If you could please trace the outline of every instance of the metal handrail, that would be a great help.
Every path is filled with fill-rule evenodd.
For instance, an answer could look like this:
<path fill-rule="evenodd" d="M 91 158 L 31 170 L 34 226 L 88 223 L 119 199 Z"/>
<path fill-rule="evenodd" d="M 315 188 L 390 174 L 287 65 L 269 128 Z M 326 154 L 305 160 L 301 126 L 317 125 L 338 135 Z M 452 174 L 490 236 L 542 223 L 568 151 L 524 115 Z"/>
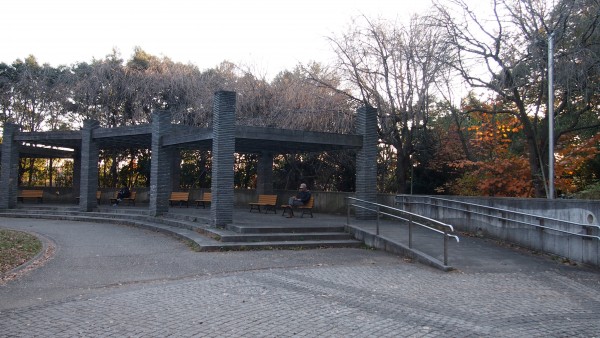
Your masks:
<path fill-rule="evenodd" d="M 350 226 L 350 207 L 353 206 L 365 210 L 375 212 L 377 216 L 376 231 L 376 236 L 380 235 L 379 226 L 380 215 L 408 222 L 409 235 L 408 244 L 409 248 L 412 249 L 413 225 L 414 224 L 438 233 L 443 234 L 444 244 L 444 265 L 448 265 L 448 247 L 447 238 L 454 238 L 457 242 L 461 242 L 458 236 L 448 233 L 450 232 L 454 232 L 454 228 L 452 225 L 397 208 L 391 206 L 363 200 L 353 197 L 345 197 L 348 199 L 347 208 L 347 220 L 346 224 Z M 406 216 L 404 217 L 380 210 L 383 209 L 388 209 Z M 443 230 L 424 224 L 425 223 L 434 224 Z M 350 201 L 355 201 L 359 203 L 353 203 Z M 416 219 L 420 220 L 420 222 L 414 220 Z M 361 203 L 366 205 L 358 204 Z"/>
<path fill-rule="evenodd" d="M 539 215 L 534 215 L 518 211 L 516 211 L 483 205 L 455 200 L 428 196 L 428 198 L 436 200 L 451 202 L 479 207 L 481 207 L 503 212 L 505 212 L 516 215 L 527 216 L 532 216 L 538 218 L 557 222 L 574 225 L 582 227 L 592 227 L 600 229 L 600 225 L 590 224 L 583 224 L 583 223 L 567 221 L 560 219 Z M 505 220 L 514 220 L 508 218 Z"/>
<path fill-rule="evenodd" d="M 460 211 L 483 216 L 495 218 L 501 220 L 508 221 L 520 224 L 557 232 L 580 237 L 592 238 L 600 240 L 600 236 L 596 236 L 587 234 L 577 233 L 565 230 L 555 228 L 539 224 L 532 223 L 486 213 L 479 212 L 443 205 L 434 204 L 430 202 L 421 202 L 411 201 L 404 203 L 429 205 L 447 209 Z M 491 210 L 524 216 L 535 217 L 541 220 L 549 220 L 570 225 L 580 226 L 581 228 L 592 227 L 600 229 L 600 226 L 596 225 L 589 225 L 575 222 L 571 222 L 538 215 L 534 215 L 521 212 L 478 204 L 435 197 L 427 196 L 426 198 L 470 206 Z"/>

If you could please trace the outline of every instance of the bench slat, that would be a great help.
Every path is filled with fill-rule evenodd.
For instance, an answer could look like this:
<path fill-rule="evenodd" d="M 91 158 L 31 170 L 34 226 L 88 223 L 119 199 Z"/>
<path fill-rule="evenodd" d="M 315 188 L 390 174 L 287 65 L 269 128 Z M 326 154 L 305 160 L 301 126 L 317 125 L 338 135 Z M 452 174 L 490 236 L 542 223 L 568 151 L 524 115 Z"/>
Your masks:
<path fill-rule="evenodd" d="M 206 203 L 210 203 L 212 199 L 212 193 L 210 193 L 204 192 L 201 199 L 199 199 L 195 200 L 196 206 L 198 208 L 201 204 L 204 209 L 206 207 Z"/>
<path fill-rule="evenodd" d="M 185 203 L 186 207 L 189 207 L 189 192 L 172 192 L 169 201 L 169 203 L 172 207 L 173 203 L 178 203 L 181 208 L 181 205 Z"/>
<path fill-rule="evenodd" d="M 130 197 L 126 197 L 122 198 L 123 201 L 127 201 L 129 204 L 133 204 L 135 206 L 136 195 L 136 191 L 131 191 L 130 193 Z M 114 193 L 114 197 L 110 198 L 110 203 L 112 204 L 116 203 L 118 194 L 118 191 Z"/>
<path fill-rule="evenodd" d="M 18 196 L 17 195 L 17 200 L 23 202 L 24 204 L 24 198 L 36 198 L 40 204 L 41 203 L 43 202 L 43 190 L 22 190 Z"/>
<path fill-rule="evenodd" d="M 294 205 L 280 205 L 283 210 L 282 216 L 283 216 L 287 213 L 289 213 L 289 215 L 293 215 L 293 209 L 302 210 L 302 214 L 301 217 L 303 217 L 305 213 L 306 214 L 310 214 L 311 218 L 313 218 L 312 207 L 313 209 L 314 203 L 314 196 L 311 196 L 311 197 L 307 204 L 298 206 Z"/>

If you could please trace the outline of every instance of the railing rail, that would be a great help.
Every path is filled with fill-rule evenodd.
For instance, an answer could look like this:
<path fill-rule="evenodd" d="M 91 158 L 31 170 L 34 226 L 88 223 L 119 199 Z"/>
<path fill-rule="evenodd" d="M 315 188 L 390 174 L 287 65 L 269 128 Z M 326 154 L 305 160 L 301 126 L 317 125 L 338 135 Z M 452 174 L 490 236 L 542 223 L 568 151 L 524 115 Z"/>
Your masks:
<path fill-rule="evenodd" d="M 370 211 L 376 213 L 376 236 L 380 236 L 380 216 L 385 216 L 391 219 L 400 220 L 408 223 L 408 248 L 413 249 L 413 226 L 416 225 L 428 230 L 436 232 L 443 235 L 443 245 L 444 265 L 448 265 L 448 238 L 452 238 L 459 242 L 459 237 L 451 233 L 455 231 L 452 225 L 442 222 L 391 206 L 367 201 L 352 197 L 346 197 L 347 201 L 347 219 L 346 224 L 350 226 L 350 215 L 351 207 Z"/>
<path fill-rule="evenodd" d="M 453 210 L 488 217 L 523 225 L 580 237 L 600 240 L 600 236 L 596 236 L 589 233 L 590 228 L 595 228 L 600 229 L 600 226 L 592 224 L 585 224 L 574 222 L 538 215 L 529 214 L 527 213 L 473 203 L 442 198 L 428 196 L 420 198 L 426 198 L 430 200 L 447 202 L 451 203 L 494 211 L 507 215 L 516 215 L 535 218 L 539 220 L 540 224 L 533 223 L 504 216 L 500 216 L 489 212 L 479 212 L 467 209 L 445 205 L 435 204 L 431 202 L 403 201 L 401 203 L 426 205 Z M 575 232 L 544 225 L 551 222 L 558 224 L 563 224 L 569 226 L 577 226 L 587 233 Z M 400 203 L 396 200 L 396 204 Z M 411 199 L 409 196 L 407 200 Z"/>

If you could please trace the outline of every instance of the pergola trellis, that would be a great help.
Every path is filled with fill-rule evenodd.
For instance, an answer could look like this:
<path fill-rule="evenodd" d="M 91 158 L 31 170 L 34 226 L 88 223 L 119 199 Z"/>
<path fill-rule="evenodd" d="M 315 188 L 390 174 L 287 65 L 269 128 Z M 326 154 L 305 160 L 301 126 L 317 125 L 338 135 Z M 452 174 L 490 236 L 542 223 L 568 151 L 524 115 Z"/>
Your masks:
<path fill-rule="evenodd" d="M 98 186 L 98 158 L 100 149 L 129 149 L 134 148 L 151 150 L 151 164 L 149 202 L 149 214 L 156 216 L 167 212 L 169 207 L 168 201 L 173 185 L 173 161 L 178 159 L 179 149 L 211 150 L 212 154 L 212 184 L 211 222 L 214 226 L 233 223 L 234 185 L 234 152 L 259 154 L 257 178 L 257 193 L 267 193 L 273 190 L 272 181 L 273 159 L 275 155 L 298 152 L 313 152 L 350 149 L 357 149 L 357 160 L 356 197 L 376 203 L 376 187 L 377 123 L 376 110 L 367 106 L 357 110 L 357 134 L 342 134 L 259 127 L 235 126 L 236 92 L 220 91 L 215 93 L 212 129 L 171 124 L 171 114 L 161 111 L 153 111 L 151 124 L 111 128 L 100 128 L 97 120 L 86 120 L 81 131 L 35 132 L 20 132 L 17 125 L 7 122 L 4 127 L 1 161 L 2 165 L 0 176 L 0 209 L 14 208 L 17 202 L 18 186 L 18 163 L 20 156 L 43 156 L 36 147 L 23 147 L 24 143 L 73 149 L 72 156 L 74 160 L 74 190 L 80 197 L 79 206 L 82 211 L 93 211 L 97 206 L 96 193 Z M 69 152 L 49 150 L 48 156 L 66 157 Z M 364 210 L 357 210 L 357 218 L 371 218 L 372 214 Z"/>

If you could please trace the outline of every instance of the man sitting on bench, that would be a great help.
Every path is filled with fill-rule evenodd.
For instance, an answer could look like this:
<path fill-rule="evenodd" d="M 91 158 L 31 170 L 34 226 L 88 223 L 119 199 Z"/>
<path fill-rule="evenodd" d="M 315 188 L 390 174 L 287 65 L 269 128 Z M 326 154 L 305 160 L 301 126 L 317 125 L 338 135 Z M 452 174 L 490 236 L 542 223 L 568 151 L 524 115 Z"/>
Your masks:
<path fill-rule="evenodd" d="M 131 193 L 129 189 L 125 184 L 118 193 L 117 196 L 115 203 L 113 206 L 118 206 L 122 199 L 131 197 Z"/>
<path fill-rule="evenodd" d="M 309 201 L 311 197 L 311 193 L 307 189 L 307 185 L 304 183 L 302 183 L 299 188 L 299 192 L 295 195 L 297 196 L 290 197 L 288 201 L 288 205 L 290 205 L 289 215 L 286 217 L 290 218 L 294 216 L 293 213 L 293 207 L 296 206 L 300 206 L 305 205 Z"/>

